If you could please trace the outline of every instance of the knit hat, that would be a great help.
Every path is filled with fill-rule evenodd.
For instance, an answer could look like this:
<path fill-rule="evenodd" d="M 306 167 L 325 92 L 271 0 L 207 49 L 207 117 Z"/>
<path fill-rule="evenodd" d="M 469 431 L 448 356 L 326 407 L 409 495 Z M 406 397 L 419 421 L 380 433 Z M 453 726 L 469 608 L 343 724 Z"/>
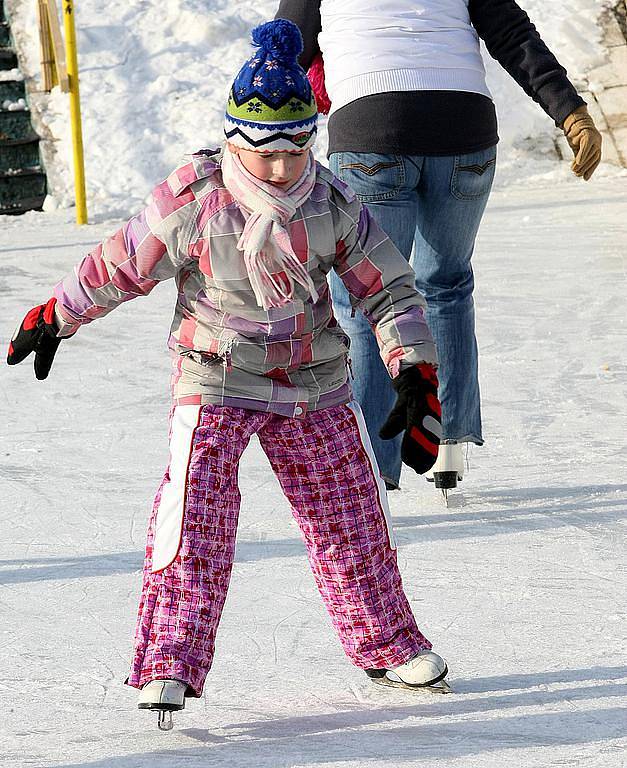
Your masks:
<path fill-rule="evenodd" d="M 286 19 L 278 19 L 259 26 L 252 30 L 252 42 L 258 49 L 242 68 L 236 77 L 230 92 L 225 117 L 225 135 L 229 143 L 249 150 L 262 152 L 291 151 L 306 149 L 314 144 L 317 131 L 317 106 L 307 75 L 298 63 L 297 58 L 303 49 L 302 37 L 297 26 Z"/>

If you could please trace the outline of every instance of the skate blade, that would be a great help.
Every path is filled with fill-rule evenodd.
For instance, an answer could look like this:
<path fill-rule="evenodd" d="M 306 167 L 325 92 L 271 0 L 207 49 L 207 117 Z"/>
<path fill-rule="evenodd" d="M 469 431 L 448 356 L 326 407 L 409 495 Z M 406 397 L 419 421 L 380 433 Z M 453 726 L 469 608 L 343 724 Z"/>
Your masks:
<path fill-rule="evenodd" d="M 449 684 L 444 680 L 441 680 L 436 683 L 429 685 L 412 685 L 399 681 L 391 680 L 384 676 L 379 678 L 371 678 L 372 682 L 378 685 L 389 687 L 399 688 L 415 692 L 426 692 L 442 694 L 454 693 Z"/>
<path fill-rule="evenodd" d="M 158 713 L 158 726 L 159 730 L 164 731 L 171 731 L 174 725 L 172 715 L 172 711 L 168 711 L 160 710 Z"/>

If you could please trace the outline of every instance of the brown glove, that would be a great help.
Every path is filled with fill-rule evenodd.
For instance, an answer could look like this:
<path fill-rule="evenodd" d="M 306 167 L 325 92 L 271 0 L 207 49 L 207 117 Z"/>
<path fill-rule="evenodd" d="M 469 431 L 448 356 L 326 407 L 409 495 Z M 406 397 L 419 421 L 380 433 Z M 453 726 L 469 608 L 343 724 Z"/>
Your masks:
<path fill-rule="evenodd" d="M 581 106 L 565 118 L 563 125 L 563 131 L 575 157 L 571 165 L 573 172 L 579 177 L 583 176 L 585 180 L 589 180 L 601 159 L 602 136 L 597 129 L 592 118 L 588 113 L 586 106 Z"/>

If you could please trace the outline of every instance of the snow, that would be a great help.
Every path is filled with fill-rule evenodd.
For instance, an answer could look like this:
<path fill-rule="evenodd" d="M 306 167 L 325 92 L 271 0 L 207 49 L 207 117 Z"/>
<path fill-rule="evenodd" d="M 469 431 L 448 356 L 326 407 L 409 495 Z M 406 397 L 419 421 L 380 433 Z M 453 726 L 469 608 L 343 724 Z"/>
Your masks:
<path fill-rule="evenodd" d="M 25 78 L 22 73 L 18 68 L 7 70 L 0 70 L 0 82 L 9 81 L 21 81 Z"/>
<path fill-rule="evenodd" d="M 8 111 L 23 111 L 28 109 L 25 99 L 21 98 L 15 101 L 7 100 L 2 101 L 2 109 Z"/>
<path fill-rule="evenodd" d="M 0 368 L 0 392 L 5 405 L 0 434 L 3 456 L 0 468 L 0 685 L 5 705 L 0 723 L 0 765 L 79 768 L 211 767 L 324 768 L 475 768 L 568 766 L 622 768 L 627 748 L 625 509 L 627 502 L 625 260 L 627 205 L 624 178 L 544 183 L 519 182 L 493 194 L 479 238 L 475 261 L 486 445 L 470 452 L 470 470 L 447 508 L 423 478 L 405 473 L 402 491 L 390 494 L 404 583 L 420 625 L 449 662 L 454 695 L 440 696 L 378 688 L 344 658 L 316 592 L 296 526 L 257 443 L 248 450 L 241 467 L 242 512 L 232 584 L 218 637 L 217 657 L 202 699 L 190 702 L 169 735 L 158 732 L 153 715 L 136 710 L 134 691 L 125 687 L 140 580 L 145 525 L 167 455 L 168 367 L 165 340 L 173 303 L 173 285 L 160 285 L 147 299 L 131 302 L 63 343 L 48 381 L 36 382 L 30 364 Z M 113 220 L 78 229 L 70 210 L 3 218 L 0 230 L 0 341 L 5 349 L 16 321 L 98 240 L 118 226 Z"/>
<path fill-rule="evenodd" d="M 222 141 L 222 121 L 228 90 L 239 67 L 250 54 L 249 33 L 252 26 L 273 17 L 279 3 L 275 0 L 172 0 L 158 4 L 144 0 L 83 0 L 75 5 L 77 27 L 86 172 L 89 211 L 92 216 L 122 216 L 141 207 L 152 187 L 167 176 L 183 155 L 204 146 L 215 146 Z M 533 103 L 486 52 L 489 85 L 496 99 L 501 140 L 496 185 L 506 185 L 521 177 L 561 180 L 569 173 L 568 164 L 555 161 L 554 125 L 537 104 Z M 586 72 L 604 59 L 597 19 L 605 5 L 604 0 L 525 0 L 521 3 L 580 89 Z M 50 96 L 33 93 L 31 99 L 42 135 L 54 137 L 58 160 L 47 176 L 55 200 L 46 204 L 49 210 L 73 204 L 73 178 L 68 96 L 56 88 Z M 24 0 L 7 0 L 24 72 L 33 80 L 35 90 L 41 87 L 35 3 Z M 323 125 L 317 155 L 324 157 L 326 138 Z M 616 175 L 612 166 L 601 166 L 596 175 Z"/>

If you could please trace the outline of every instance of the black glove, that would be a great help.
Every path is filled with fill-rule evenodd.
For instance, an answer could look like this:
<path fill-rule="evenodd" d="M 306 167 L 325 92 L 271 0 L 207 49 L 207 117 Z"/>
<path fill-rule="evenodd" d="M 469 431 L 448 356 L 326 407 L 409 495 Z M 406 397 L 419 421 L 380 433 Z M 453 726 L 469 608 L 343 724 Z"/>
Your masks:
<path fill-rule="evenodd" d="M 420 474 L 429 470 L 437 459 L 441 433 L 441 407 L 437 395 L 438 381 L 435 369 L 432 365 L 424 363 L 401 371 L 392 383 L 397 393 L 397 401 L 387 420 L 378 433 L 382 439 L 391 439 L 405 430 L 401 446 L 401 457 L 403 462 Z"/>
<path fill-rule="evenodd" d="M 57 329 L 54 318 L 55 298 L 51 298 L 46 304 L 37 306 L 29 311 L 17 329 L 10 343 L 7 358 L 7 364 L 14 365 L 22 362 L 31 352 L 35 352 L 34 368 L 36 379 L 41 380 L 47 378 L 56 352 L 62 339 L 56 337 Z"/>

